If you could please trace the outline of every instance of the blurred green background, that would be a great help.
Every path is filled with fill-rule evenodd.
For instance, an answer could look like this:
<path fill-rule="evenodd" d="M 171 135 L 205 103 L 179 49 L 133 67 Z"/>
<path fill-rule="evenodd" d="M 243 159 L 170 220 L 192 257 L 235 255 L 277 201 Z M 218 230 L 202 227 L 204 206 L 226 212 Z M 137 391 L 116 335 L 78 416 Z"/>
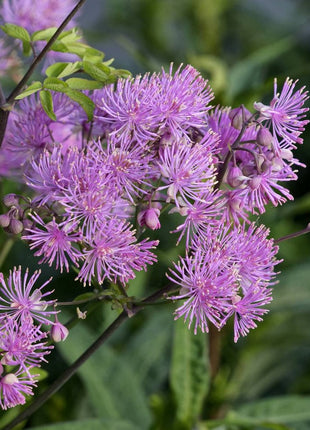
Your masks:
<path fill-rule="evenodd" d="M 275 286 L 271 310 L 259 327 L 234 345 L 231 324 L 221 334 L 220 370 L 211 382 L 207 361 L 208 335 L 193 337 L 182 324 L 173 322 L 173 304 L 147 309 L 123 326 L 112 338 L 81 370 L 68 384 L 31 418 L 26 427 L 42 429 L 43 424 L 79 420 L 81 427 L 76 424 L 61 424 L 54 429 L 113 430 L 151 429 L 156 430 L 177 429 L 220 430 L 251 429 L 310 429 L 310 237 L 304 236 L 281 244 L 279 256 L 283 259 L 279 284 Z M 267 101 L 272 98 L 274 76 L 281 85 L 287 76 L 299 80 L 298 85 L 310 87 L 310 1 L 304 0 L 87 0 L 80 21 L 87 41 L 105 52 L 107 58 L 115 57 L 115 67 L 130 69 L 133 74 L 157 71 L 163 66 L 167 69 L 170 63 L 191 63 L 210 81 L 215 93 L 215 104 L 236 106 L 242 102 L 251 110 L 254 101 Z M 272 208 L 259 220 L 270 227 L 272 236 L 276 238 L 304 228 L 310 220 L 310 170 L 300 168 L 299 181 L 289 186 L 296 200 L 279 208 Z M 47 367 L 49 375 L 38 387 L 39 392 L 65 368 L 116 315 L 107 304 L 94 312 L 82 323 L 72 330 L 67 341 L 54 352 Z M 165 251 L 158 254 L 161 264 L 138 276 L 132 284 L 132 294 L 141 297 L 160 287 L 164 279 L 164 272 L 178 254 L 173 236 L 168 241 L 166 233 L 174 227 L 168 217 L 161 219 L 163 230 L 161 234 Z M 73 282 L 74 276 L 61 276 L 43 267 L 43 278 L 54 273 L 57 296 L 65 300 L 86 291 Z M 30 254 L 25 244 L 15 243 L 4 268 L 23 263 L 35 269 L 38 263 Z M 296 157 L 306 164 L 310 164 L 310 131 L 304 134 L 305 144 L 296 151 Z M 5 419 L 16 414 L 16 408 L 5 414 Z"/>

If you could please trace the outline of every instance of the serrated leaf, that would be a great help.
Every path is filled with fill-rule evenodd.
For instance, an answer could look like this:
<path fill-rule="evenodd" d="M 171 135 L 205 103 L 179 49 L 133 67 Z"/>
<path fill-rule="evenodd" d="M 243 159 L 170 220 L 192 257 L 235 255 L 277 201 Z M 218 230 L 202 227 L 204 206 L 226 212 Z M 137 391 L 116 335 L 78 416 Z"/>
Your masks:
<path fill-rule="evenodd" d="M 43 85 L 44 88 L 49 90 L 61 92 L 66 92 L 66 88 L 68 88 L 68 85 L 63 81 L 57 78 L 53 77 L 49 77 L 44 80 Z"/>
<path fill-rule="evenodd" d="M 50 91 L 46 90 L 42 90 L 40 93 L 40 100 L 43 108 L 45 112 L 52 120 L 56 121 L 56 116 L 54 112 L 53 105 L 53 100 Z"/>
<path fill-rule="evenodd" d="M 103 83 L 102 83 L 98 81 L 91 80 L 80 78 L 71 78 L 65 81 L 68 86 L 73 89 L 80 90 L 90 90 L 99 89 L 103 87 Z"/>
<path fill-rule="evenodd" d="M 74 90 L 68 87 L 65 92 L 69 98 L 78 103 L 84 110 L 87 115 L 89 121 L 91 121 L 93 117 L 93 114 L 95 106 L 94 102 L 88 97 L 84 94 L 78 91 L 79 90 Z"/>
<path fill-rule="evenodd" d="M 94 79 L 101 82 L 106 82 L 108 79 L 111 72 L 111 69 L 107 66 L 102 63 L 100 64 L 95 64 L 88 61 L 83 61 L 83 67 L 84 71 L 88 74 Z"/>
<path fill-rule="evenodd" d="M 1 26 L 1 27 L 4 32 L 8 35 L 24 42 L 29 42 L 32 40 L 31 39 L 30 35 L 26 29 L 20 26 L 13 24 L 8 23 Z"/>
<path fill-rule="evenodd" d="M 82 63 L 80 62 L 59 62 L 51 65 L 47 68 L 45 74 L 49 77 L 53 77 L 62 78 L 66 76 L 70 75 L 76 72 L 82 68 Z"/>
<path fill-rule="evenodd" d="M 42 83 L 38 81 L 35 81 L 30 85 L 20 94 L 15 98 L 15 100 L 19 100 L 29 96 L 30 95 L 42 89 Z"/>
<path fill-rule="evenodd" d="M 175 331 L 173 344 L 172 363 L 170 378 L 171 387 L 175 398 L 177 413 L 177 418 L 179 422 L 190 427 L 194 424 L 200 414 L 204 399 L 208 391 L 209 379 L 209 370 L 207 364 L 207 335 L 200 332 L 195 335 L 190 331 L 182 319 L 178 319 L 175 323 Z"/>
<path fill-rule="evenodd" d="M 57 30 L 57 27 L 51 27 L 46 29 L 37 31 L 32 34 L 31 36 L 31 40 L 34 41 L 46 40 L 47 41 L 54 35 Z"/>

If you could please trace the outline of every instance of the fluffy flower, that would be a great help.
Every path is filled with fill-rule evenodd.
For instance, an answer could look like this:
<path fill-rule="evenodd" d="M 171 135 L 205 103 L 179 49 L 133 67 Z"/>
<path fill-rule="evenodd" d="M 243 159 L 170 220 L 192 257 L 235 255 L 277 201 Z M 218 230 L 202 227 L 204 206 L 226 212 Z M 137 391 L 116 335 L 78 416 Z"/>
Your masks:
<path fill-rule="evenodd" d="M 31 320 L 33 319 L 50 326 L 51 322 L 48 318 L 49 317 L 57 312 L 46 309 L 50 306 L 54 305 L 57 301 L 53 300 L 45 300 L 44 298 L 52 293 L 51 291 L 42 293 L 42 289 L 49 283 L 51 278 L 39 287 L 34 289 L 33 288 L 40 274 L 40 271 L 35 271 L 33 275 L 28 280 L 28 268 L 23 277 L 20 265 L 18 268 L 14 268 L 13 273 L 11 270 L 7 280 L 5 280 L 3 274 L 0 272 L 0 312 L 5 312 L 6 314 L 18 319 L 25 320 Z"/>
<path fill-rule="evenodd" d="M 156 261 L 156 256 L 149 250 L 157 246 L 158 241 L 148 241 L 144 240 L 138 243 L 136 242 L 135 231 L 130 229 L 128 224 L 116 218 L 112 218 L 102 225 L 100 229 L 94 236 L 90 236 L 86 242 L 88 246 L 84 251 L 84 263 L 77 278 L 81 280 L 84 284 L 88 283 L 90 286 L 93 276 L 101 284 L 106 278 L 115 283 L 119 280 L 123 283 L 135 277 L 134 270 L 139 271 L 146 268 L 146 264 L 151 264 Z"/>
<path fill-rule="evenodd" d="M 0 377 L 0 404 L 1 408 L 5 410 L 12 407 L 25 404 L 26 400 L 26 396 L 33 394 L 32 389 L 36 385 L 33 379 L 29 376 L 23 374 L 23 370 L 19 369 L 16 373 L 8 373 Z"/>
<path fill-rule="evenodd" d="M 55 261 L 56 265 L 56 269 L 60 268 L 61 273 L 64 267 L 69 271 L 69 264 L 68 259 L 72 261 L 73 264 L 77 265 L 77 260 L 82 257 L 80 251 L 73 246 L 73 244 L 79 242 L 81 239 L 81 234 L 78 230 L 78 222 L 67 219 L 63 220 L 61 223 L 57 223 L 54 219 L 46 224 L 38 215 L 32 215 L 31 218 L 36 224 L 35 226 L 27 229 L 27 234 L 21 238 L 30 242 L 30 250 L 37 249 L 34 255 L 43 257 L 39 263 L 47 263 L 51 266 Z"/>
<path fill-rule="evenodd" d="M 282 139 L 287 143 L 291 144 L 291 148 L 293 148 L 295 143 L 302 143 L 302 139 L 298 136 L 304 131 L 305 126 L 310 121 L 305 119 L 305 113 L 310 109 L 302 107 L 308 98 L 308 91 L 304 91 L 305 87 L 302 87 L 301 89 L 294 92 L 297 81 L 287 78 L 280 93 L 278 93 L 277 86 L 277 80 L 274 81 L 274 97 L 269 106 L 261 103 L 254 103 L 255 109 L 259 111 L 261 121 L 267 121 L 267 124 L 271 123 L 274 139 L 273 143 L 276 153 L 279 154 L 281 149 L 281 143 L 279 143 Z"/>

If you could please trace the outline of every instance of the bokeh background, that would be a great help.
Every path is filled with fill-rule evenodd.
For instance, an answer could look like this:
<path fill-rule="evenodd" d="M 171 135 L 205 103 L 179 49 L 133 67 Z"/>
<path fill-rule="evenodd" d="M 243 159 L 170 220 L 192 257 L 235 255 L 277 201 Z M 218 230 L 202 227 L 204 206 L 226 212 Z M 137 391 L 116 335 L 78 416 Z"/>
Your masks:
<path fill-rule="evenodd" d="M 206 374 L 199 383 L 208 386 L 208 395 L 204 397 L 199 415 L 201 422 L 195 429 L 288 429 L 303 430 L 310 428 L 310 246 L 310 236 L 303 237 L 281 243 L 279 257 L 284 259 L 270 312 L 256 330 L 234 345 L 231 325 L 226 327 L 221 336 L 220 370 L 211 382 L 207 362 L 208 336 L 204 336 L 203 358 L 193 362 L 189 352 L 193 346 L 182 325 L 173 321 L 173 304 L 147 309 L 125 325 L 111 339 L 81 370 L 72 380 L 37 412 L 27 424 L 27 428 L 53 423 L 90 418 L 102 418 L 101 428 L 111 430 L 149 429 L 158 430 L 191 428 L 182 419 L 182 410 L 195 415 L 200 386 L 191 372 L 191 368 L 205 369 Z M 251 111 L 254 101 L 266 101 L 272 99 L 274 76 L 281 85 L 287 76 L 299 80 L 298 86 L 310 86 L 310 2 L 306 0 L 87 0 L 79 20 L 87 42 L 106 52 L 106 58 L 115 58 L 115 67 L 128 69 L 134 74 L 157 71 L 171 63 L 191 63 L 208 79 L 215 93 L 215 104 L 237 106 L 242 103 Z M 38 391 L 42 391 L 100 332 L 116 315 L 109 304 L 99 307 L 70 332 L 69 339 L 54 352 Z M 258 220 L 270 227 L 272 236 L 276 238 L 303 228 L 310 222 L 310 171 L 309 167 L 300 169 L 298 182 L 289 184 L 296 201 L 277 208 L 271 208 Z M 167 268 L 179 253 L 174 240 L 168 233 L 173 227 L 168 217 L 162 217 L 162 250 L 158 255 L 161 263 L 146 273 L 141 273 L 132 284 L 132 294 L 140 298 L 162 285 Z M 70 299 L 87 291 L 74 282 L 74 275 L 60 275 L 42 266 L 42 278 L 53 275 L 57 295 L 61 300 Z M 2 269 L 22 264 L 35 270 L 37 263 L 25 244 L 15 242 Z M 310 166 L 310 131 L 304 134 L 305 144 L 297 150 L 296 157 Z M 191 390 L 182 392 L 176 380 L 182 381 L 184 375 L 192 385 Z M 219 422 L 228 412 L 232 418 L 231 424 Z M 2 416 L 2 423 L 17 412 L 13 410 Z M 63 317 L 63 322 L 72 318 L 69 310 Z M 5 189 L 11 190 L 12 184 L 4 183 Z M 248 418 L 261 420 L 251 424 Z M 2 233 L 2 247 L 6 239 Z M 183 332 L 183 344 L 179 339 Z M 79 429 L 71 425 L 68 429 Z"/>

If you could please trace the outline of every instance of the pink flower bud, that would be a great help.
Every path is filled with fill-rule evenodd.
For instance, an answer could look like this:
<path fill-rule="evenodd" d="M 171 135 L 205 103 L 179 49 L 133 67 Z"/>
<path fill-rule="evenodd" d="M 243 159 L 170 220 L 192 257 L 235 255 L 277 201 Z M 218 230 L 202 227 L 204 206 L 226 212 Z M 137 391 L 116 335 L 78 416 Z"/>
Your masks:
<path fill-rule="evenodd" d="M 160 210 L 157 208 L 149 208 L 149 209 L 141 211 L 138 215 L 138 221 L 139 225 L 143 226 L 144 225 L 153 230 L 160 229 L 161 225 L 159 221 Z"/>
<path fill-rule="evenodd" d="M 68 329 L 62 324 L 58 321 L 53 324 L 51 331 L 51 336 L 53 340 L 53 341 L 57 342 L 64 341 L 67 337 L 69 333 Z"/>
<path fill-rule="evenodd" d="M 8 207 L 17 206 L 18 206 L 18 199 L 16 195 L 12 193 L 4 196 L 3 201 L 4 205 Z"/>
<path fill-rule="evenodd" d="M 232 187 L 239 187 L 243 182 L 243 174 L 240 168 L 236 166 L 231 168 L 230 167 L 227 177 L 227 183 Z"/>
<path fill-rule="evenodd" d="M 4 228 L 9 226 L 11 220 L 10 219 L 9 215 L 5 214 L 1 214 L 3 215 L 0 215 L 0 226 Z"/>
<path fill-rule="evenodd" d="M 249 182 L 249 187 L 253 190 L 257 189 L 260 186 L 262 178 L 260 176 L 256 176 L 252 178 Z"/>
<path fill-rule="evenodd" d="M 273 137 L 269 130 L 267 128 L 263 127 L 261 128 L 260 128 L 257 134 L 257 143 L 262 146 L 269 147 L 271 147 L 273 141 Z"/>
<path fill-rule="evenodd" d="M 232 109 L 229 113 L 229 118 L 231 119 L 231 123 L 233 127 L 239 130 L 241 130 L 241 129 L 245 122 L 249 120 L 251 116 L 251 114 L 242 104 L 240 107 Z"/>
<path fill-rule="evenodd" d="M 21 221 L 14 218 L 12 218 L 9 227 L 10 231 L 14 234 L 18 234 L 22 232 L 24 228 L 23 223 Z"/>

